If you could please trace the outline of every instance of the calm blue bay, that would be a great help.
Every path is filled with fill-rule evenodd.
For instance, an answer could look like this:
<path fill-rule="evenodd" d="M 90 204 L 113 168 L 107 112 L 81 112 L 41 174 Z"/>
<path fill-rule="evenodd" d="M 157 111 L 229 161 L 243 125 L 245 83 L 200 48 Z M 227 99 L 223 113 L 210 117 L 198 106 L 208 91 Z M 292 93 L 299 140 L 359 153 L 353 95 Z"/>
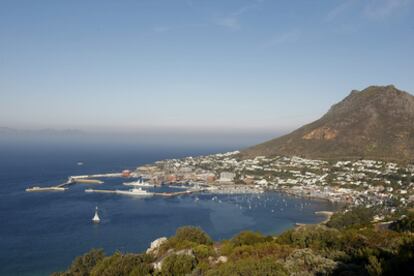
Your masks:
<path fill-rule="evenodd" d="M 77 175 L 95 173 L 118 172 L 123 169 L 133 169 L 140 165 L 167 158 L 177 158 L 186 156 L 215 153 L 235 149 L 226 147 L 198 148 L 172 147 L 168 148 L 106 145 L 97 145 L 33 143 L 1 143 L 0 151 L 0 275 L 46 275 L 66 268 L 76 256 L 84 253 L 92 248 L 102 248 L 109 254 L 117 250 L 124 252 L 135 252 L 145 250 L 153 239 L 174 234 L 176 228 L 185 225 L 199 225 L 215 239 L 223 239 L 228 238 L 242 230 L 249 229 L 268 234 L 279 233 L 291 227 L 296 223 L 315 223 L 324 219 L 313 213 L 319 210 L 331 210 L 335 207 L 326 202 L 294 198 L 276 193 L 267 193 L 259 195 L 195 195 L 172 198 L 155 198 L 138 199 L 125 196 L 109 194 L 92 194 L 84 192 L 86 185 L 75 185 L 65 192 L 28 193 L 24 189 L 30 186 L 45 186 L 64 182 L 69 175 Z M 124 179 L 104 179 L 105 183 L 99 188 L 111 188 L 120 187 Z M 99 206 L 102 222 L 95 226 L 91 221 L 95 206 Z M 84 162 L 82 166 L 76 164 L 80 161 Z"/>

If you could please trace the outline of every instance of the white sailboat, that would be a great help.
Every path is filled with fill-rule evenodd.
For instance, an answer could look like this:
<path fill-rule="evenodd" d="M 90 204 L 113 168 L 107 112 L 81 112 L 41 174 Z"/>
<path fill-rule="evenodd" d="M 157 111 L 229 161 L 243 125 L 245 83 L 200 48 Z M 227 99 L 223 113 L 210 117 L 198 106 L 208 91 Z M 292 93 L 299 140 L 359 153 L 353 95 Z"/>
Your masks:
<path fill-rule="evenodd" d="M 92 220 L 94 223 L 99 223 L 100 221 L 100 219 L 98 213 L 98 207 L 96 206 L 95 214 Z"/>

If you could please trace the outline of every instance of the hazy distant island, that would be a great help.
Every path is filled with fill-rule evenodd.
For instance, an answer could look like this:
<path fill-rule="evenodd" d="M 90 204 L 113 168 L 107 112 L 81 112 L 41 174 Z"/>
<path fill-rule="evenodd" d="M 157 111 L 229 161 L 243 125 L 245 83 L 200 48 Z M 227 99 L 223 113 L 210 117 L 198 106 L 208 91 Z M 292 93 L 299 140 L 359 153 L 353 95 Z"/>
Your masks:
<path fill-rule="evenodd" d="M 194 227 L 183 227 L 177 230 L 176 235 L 168 238 L 162 237 L 153 242 L 145 253 L 117 253 L 107 257 L 102 250 L 94 250 L 76 259 L 67 271 L 54 275 L 390 275 L 396 273 L 403 275 L 414 274 L 414 169 L 414 96 L 399 90 L 393 86 L 372 86 L 360 91 L 352 91 L 350 95 L 330 109 L 321 119 L 300 128 L 287 135 L 244 150 L 212 155 L 164 160 L 138 167 L 131 175 L 142 177 L 154 185 L 180 185 L 192 193 L 201 191 L 219 193 L 262 193 L 268 191 L 278 191 L 301 197 L 318 198 L 344 204 L 344 208 L 317 225 L 302 225 L 276 236 L 266 236 L 253 232 L 243 232 L 228 240 L 215 242 L 201 229 Z"/>

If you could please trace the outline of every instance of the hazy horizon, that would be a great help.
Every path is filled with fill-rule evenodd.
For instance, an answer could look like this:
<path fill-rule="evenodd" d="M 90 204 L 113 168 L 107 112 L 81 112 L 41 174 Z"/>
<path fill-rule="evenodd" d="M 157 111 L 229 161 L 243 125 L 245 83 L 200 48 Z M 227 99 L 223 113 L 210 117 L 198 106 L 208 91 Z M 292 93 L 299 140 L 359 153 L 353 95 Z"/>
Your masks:
<path fill-rule="evenodd" d="M 0 127 L 0 145 L 19 145 L 30 144 L 62 146 L 110 146 L 151 147 L 194 147 L 218 149 L 242 149 L 271 139 L 281 135 L 286 134 L 290 130 L 258 130 L 234 129 L 217 131 L 209 129 L 205 130 L 197 129 L 174 129 L 170 128 L 148 129 L 140 129 L 125 131 L 111 131 L 107 130 L 93 131 L 73 129 L 17 129 L 5 127 Z"/>

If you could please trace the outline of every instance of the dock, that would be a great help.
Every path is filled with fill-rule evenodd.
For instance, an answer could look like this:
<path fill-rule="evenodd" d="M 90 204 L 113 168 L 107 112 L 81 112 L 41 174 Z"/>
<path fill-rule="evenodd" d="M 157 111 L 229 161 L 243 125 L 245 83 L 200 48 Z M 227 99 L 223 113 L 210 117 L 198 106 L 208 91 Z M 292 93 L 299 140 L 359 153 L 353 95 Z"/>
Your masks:
<path fill-rule="evenodd" d="M 103 184 L 104 182 L 99 180 L 93 179 L 74 179 L 72 183 L 89 184 Z"/>
<path fill-rule="evenodd" d="M 165 197 L 173 197 L 183 195 L 188 195 L 194 193 L 195 191 L 186 190 L 188 191 L 172 192 L 155 193 L 153 194 L 155 195 Z"/>
<path fill-rule="evenodd" d="M 75 184 L 101 184 L 105 182 L 97 179 L 93 179 L 91 178 L 112 177 L 122 177 L 122 173 L 109 173 L 107 174 L 79 175 L 77 176 L 69 176 L 67 181 L 63 183 L 54 186 L 42 187 L 37 186 L 24 189 L 28 192 L 37 192 L 60 191 L 64 191 L 68 189 L 67 186 Z M 190 189 L 184 191 L 170 192 L 153 193 L 143 194 L 142 197 L 149 196 L 172 197 L 183 195 L 188 195 L 197 192 L 201 192 L 207 190 L 207 189 L 190 188 Z M 123 194 L 127 194 L 121 190 L 116 190 L 94 189 L 86 189 L 85 192 L 90 193 L 100 193 Z M 184 188 L 183 186 L 179 188 Z"/>
<path fill-rule="evenodd" d="M 37 192 L 54 191 L 63 191 L 67 190 L 67 188 L 61 187 L 53 187 L 55 186 L 49 187 L 36 187 L 38 186 L 30 188 L 25 189 L 26 192 Z"/>
<path fill-rule="evenodd" d="M 65 182 L 61 184 L 54 186 L 51 187 L 58 187 L 62 188 L 69 185 L 74 183 L 71 178 L 68 178 L 68 181 Z"/>
<path fill-rule="evenodd" d="M 199 192 L 202 190 L 186 190 L 188 191 L 170 192 L 157 193 L 155 192 L 150 194 L 149 196 L 154 196 L 169 197 L 173 197 L 183 195 L 187 195 L 191 194 L 195 192 Z M 113 190 L 95 189 L 86 189 L 85 192 L 90 193 L 102 193 L 119 194 L 123 194 L 119 192 L 121 190 Z"/>
<path fill-rule="evenodd" d="M 122 173 L 110 173 L 106 174 L 99 174 L 87 175 L 69 176 L 67 181 L 63 183 L 54 186 L 40 187 L 36 186 L 25 189 L 26 192 L 38 192 L 59 191 L 64 191 L 68 189 L 67 186 L 75 184 L 103 184 L 104 182 L 100 180 L 94 179 L 90 179 L 92 178 L 109 177 L 122 177 Z"/>
<path fill-rule="evenodd" d="M 110 190 L 94 189 L 86 189 L 85 192 L 90 193 L 116 193 L 116 190 Z"/>

